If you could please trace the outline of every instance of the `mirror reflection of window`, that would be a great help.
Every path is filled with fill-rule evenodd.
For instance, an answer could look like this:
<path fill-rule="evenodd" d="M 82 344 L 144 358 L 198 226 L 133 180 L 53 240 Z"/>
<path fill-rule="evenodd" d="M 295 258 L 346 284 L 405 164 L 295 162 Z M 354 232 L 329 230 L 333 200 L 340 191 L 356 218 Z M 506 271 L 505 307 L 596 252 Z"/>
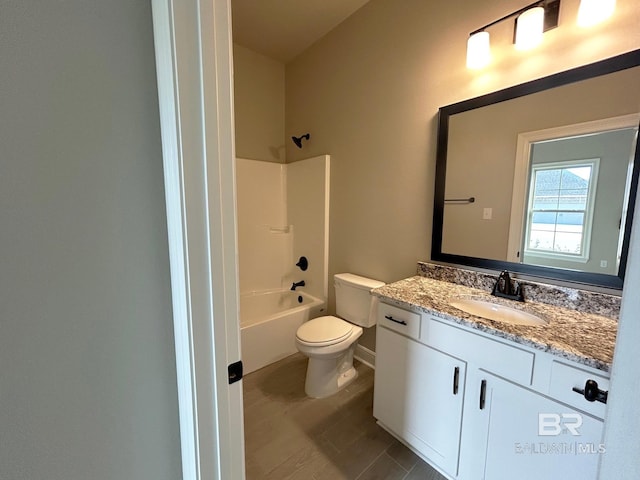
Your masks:
<path fill-rule="evenodd" d="M 526 229 L 525 253 L 550 256 L 576 261 L 588 261 L 594 202 L 596 192 L 598 159 L 585 161 L 571 161 L 541 164 L 532 164 L 528 213 Z"/>
<path fill-rule="evenodd" d="M 550 138 L 544 138 L 546 131 L 532 132 L 536 141 L 527 140 L 529 147 L 522 149 L 530 154 L 521 167 L 526 167 L 527 174 L 514 176 L 523 180 L 520 187 L 514 183 L 514 195 L 523 198 L 523 214 L 518 220 L 517 209 L 512 210 L 511 223 L 517 234 L 512 245 L 519 261 L 525 264 L 546 266 L 599 273 L 615 274 L 618 268 L 630 185 L 630 175 L 638 127 L 614 129 L 581 134 L 571 133 L 573 126 L 566 126 L 564 135 L 559 137 L 552 129 Z M 523 139 L 531 134 L 525 133 Z"/>

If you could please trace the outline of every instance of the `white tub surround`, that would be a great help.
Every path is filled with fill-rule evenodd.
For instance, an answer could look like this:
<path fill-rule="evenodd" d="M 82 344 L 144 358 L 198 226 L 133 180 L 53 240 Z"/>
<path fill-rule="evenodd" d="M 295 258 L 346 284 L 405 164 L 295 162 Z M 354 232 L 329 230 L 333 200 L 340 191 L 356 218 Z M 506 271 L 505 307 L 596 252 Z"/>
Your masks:
<path fill-rule="evenodd" d="M 237 193 L 240 293 L 270 291 L 290 288 L 293 282 L 305 280 L 303 291 L 317 298 L 326 299 L 328 290 L 329 169 L 330 156 L 324 155 L 288 164 L 279 164 L 255 160 L 237 159 Z M 308 258 L 308 267 L 304 272 L 295 265 L 301 256 Z"/>
<path fill-rule="evenodd" d="M 279 164 L 255 160 L 237 159 L 238 234 L 241 305 L 240 311 L 242 354 L 245 372 L 249 373 L 295 352 L 295 332 L 302 322 L 323 314 L 327 298 L 328 265 L 329 155 L 323 155 L 289 164 Z M 305 270 L 296 265 L 303 256 L 308 260 Z M 305 283 L 291 292 L 292 284 Z M 298 296 L 302 296 L 303 302 L 298 304 Z"/>

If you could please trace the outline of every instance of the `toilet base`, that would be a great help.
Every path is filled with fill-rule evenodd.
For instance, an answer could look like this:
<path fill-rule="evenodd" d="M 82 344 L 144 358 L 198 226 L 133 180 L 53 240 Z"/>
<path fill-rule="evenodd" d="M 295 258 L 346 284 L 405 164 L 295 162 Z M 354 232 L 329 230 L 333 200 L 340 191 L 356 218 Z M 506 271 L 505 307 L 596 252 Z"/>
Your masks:
<path fill-rule="evenodd" d="M 324 398 L 333 395 L 350 384 L 357 378 L 358 374 L 353 365 L 353 356 L 355 344 L 344 354 L 336 358 L 310 357 L 308 362 L 305 386 L 305 393 L 312 398 Z"/>

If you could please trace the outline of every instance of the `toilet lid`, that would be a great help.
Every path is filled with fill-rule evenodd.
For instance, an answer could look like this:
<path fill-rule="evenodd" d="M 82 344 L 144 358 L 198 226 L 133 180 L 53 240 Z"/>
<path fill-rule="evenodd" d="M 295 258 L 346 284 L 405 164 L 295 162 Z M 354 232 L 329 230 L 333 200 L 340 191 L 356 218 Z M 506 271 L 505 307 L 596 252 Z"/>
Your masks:
<path fill-rule="evenodd" d="M 339 318 L 332 316 L 324 316 L 313 319 L 302 324 L 298 329 L 296 335 L 299 340 L 308 344 L 313 344 L 319 346 L 325 346 L 334 344 L 340 342 L 350 335 L 353 329 L 353 325 Z"/>

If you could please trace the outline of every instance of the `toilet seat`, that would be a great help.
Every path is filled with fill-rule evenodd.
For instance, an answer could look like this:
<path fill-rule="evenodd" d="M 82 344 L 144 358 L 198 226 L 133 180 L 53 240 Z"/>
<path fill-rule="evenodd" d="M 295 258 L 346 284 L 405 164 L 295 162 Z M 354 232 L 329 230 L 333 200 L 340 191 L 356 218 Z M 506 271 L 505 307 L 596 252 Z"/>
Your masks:
<path fill-rule="evenodd" d="M 298 328 L 296 336 L 300 342 L 310 346 L 328 346 L 336 344 L 342 341 L 351 335 L 354 327 L 353 325 L 337 317 L 331 316 L 323 316 L 307 321 Z"/>

